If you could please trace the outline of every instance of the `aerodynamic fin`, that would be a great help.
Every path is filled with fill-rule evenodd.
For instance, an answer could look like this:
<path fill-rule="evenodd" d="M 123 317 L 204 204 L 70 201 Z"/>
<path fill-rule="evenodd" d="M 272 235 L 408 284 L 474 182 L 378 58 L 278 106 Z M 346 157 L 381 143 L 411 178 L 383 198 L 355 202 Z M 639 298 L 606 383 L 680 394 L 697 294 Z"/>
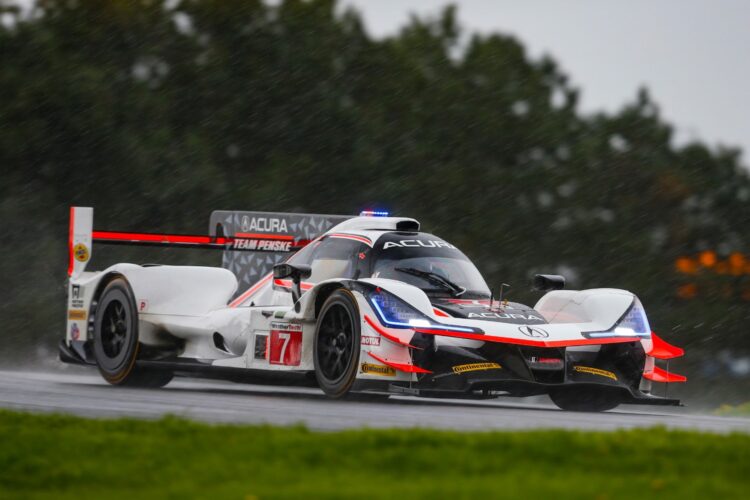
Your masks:
<path fill-rule="evenodd" d="M 395 369 L 403 372 L 412 373 L 424 373 L 428 374 L 433 372 L 422 368 L 412 364 L 403 363 L 399 363 L 387 360 L 368 351 L 369 356 L 382 363 Z"/>
<path fill-rule="evenodd" d="M 647 379 L 655 382 L 670 383 L 679 383 L 687 381 L 687 377 L 667 371 L 656 366 L 654 366 L 652 370 L 644 371 L 643 377 Z"/>
<path fill-rule="evenodd" d="M 659 337 L 658 337 L 656 333 L 652 332 L 651 337 L 652 343 L 652 347 L 646 354 L 655 358 L 666 360 L 679 357 L 684 355 L 684 349 L 671 345 Z"/>
<path fill-rule="evenodd" d="M 84 271 L 92 255 L 93 208 L 87 207 L 70 207 L 69 233 L 68 244 L 69 255 L 68 276 L 74 278 L 80 276 Z"/>

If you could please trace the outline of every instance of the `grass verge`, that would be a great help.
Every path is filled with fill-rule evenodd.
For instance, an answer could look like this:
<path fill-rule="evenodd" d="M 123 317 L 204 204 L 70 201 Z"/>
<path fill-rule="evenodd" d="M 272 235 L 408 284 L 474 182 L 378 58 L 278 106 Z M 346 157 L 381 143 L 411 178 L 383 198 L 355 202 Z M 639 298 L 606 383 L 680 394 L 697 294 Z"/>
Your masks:
<path fill-rule="evenodd" d="M 734 406 L 730 405 L 723 405 L 718 408 L 714 413 L 718 415 L 725 416 L 743 416 L 750 417 L 750 401 L 742 404 Z"/>
<path fill-rule="evenodd" d="M 655 429 L 612 432 L 545 431 L 469 433 L 423 430 L 363 430 L 322 433 L 295 427 L 206 425 L 168 417 L 159 421 L 119 420 L 92 420 L 67 416 L 39 415 L 0 411 L 0 498 L 122 498 L 143 500 L 149 498 L 353 498 L 589 498 L 593 499 L 672 498 L 741 498 L 750 490 L 750 434 L 716 435 Z"/>

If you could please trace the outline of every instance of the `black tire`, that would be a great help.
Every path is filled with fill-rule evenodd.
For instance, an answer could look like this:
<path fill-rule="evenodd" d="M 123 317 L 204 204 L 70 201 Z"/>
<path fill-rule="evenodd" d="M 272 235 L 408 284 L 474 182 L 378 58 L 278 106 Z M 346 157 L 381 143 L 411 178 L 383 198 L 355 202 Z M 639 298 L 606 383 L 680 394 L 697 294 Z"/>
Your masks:
<path fill-rule="evenodd" d="M 138 316 L 132 291 L 124 278 L 116 278 L 107 284 L 98 302 L 95 312 L 93 334 L 94 356 L 101 375 L 108 382 L 113 385 L 144 387 L 162 387 L 171 381 L 173 374 L 167 371 L 148 370 L 135 366 L 140 348 L 138 337 Z"/>
<path fill-rule="evenodd" d="M 621 402 L 620 394 L 615 390 L 611 390 L 588 387 L 565 386 L 551 389 L 549 395 L 554 404 L 564 410 L 582 412 L 600 412 L 610 410 L 616 408 Z"/>
<path fill-rule="evenodd" d="M 360 323 L 358 309 L 354 298 L 349 291 L 341 289 L 332 293 L 325 302 L 318 317 L 314 342 L 314 358 L 315 374 L 318 384 L 328 397 L 335 398 L 340 398 L 347 394 L 355 380 L 358 368 L 360 349 Z"/>

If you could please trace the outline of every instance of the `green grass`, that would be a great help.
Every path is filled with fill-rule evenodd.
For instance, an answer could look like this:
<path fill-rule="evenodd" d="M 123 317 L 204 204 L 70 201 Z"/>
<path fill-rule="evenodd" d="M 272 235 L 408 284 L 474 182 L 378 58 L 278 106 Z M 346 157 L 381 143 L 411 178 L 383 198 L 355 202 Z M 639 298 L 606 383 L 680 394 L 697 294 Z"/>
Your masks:
<path fill-rule="evenodd" d="M 45 416 L 0 411 L 0 498 L 142 499 L 151 498 L 368 498 L 554 498 L 612 499 L 677 498 L 744 498 L 750 490 L 750 434 L 718 435 L 668 431 L 660 428 L 607 433 L 555 431 L 468 433 L 421 430 L 362 430 L 328 433 L 313 432 L 300 427 L 205 425 L 173 418 L 156 421 L 120 420 L 92 420 L 63 416 Z"/>
<path fill-rule="evenodd" d="M 750 401 L 742 404 L 734 406 L 730 405 L 723 405 L 718 408 L 714 413 L 718 415 L 725 416 L 750 416 Z"/>

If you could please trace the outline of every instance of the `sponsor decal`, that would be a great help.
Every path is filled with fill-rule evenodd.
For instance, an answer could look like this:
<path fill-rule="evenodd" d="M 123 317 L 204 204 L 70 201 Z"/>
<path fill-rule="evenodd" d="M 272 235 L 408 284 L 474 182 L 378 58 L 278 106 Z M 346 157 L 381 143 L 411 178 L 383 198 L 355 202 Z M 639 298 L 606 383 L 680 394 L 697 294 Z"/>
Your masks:
<path fill-rule="evenodd" d="M 148 309 L 148 301 L 143 299 L 140 299 L 138 302 L 138 311 L 141 312 L 146 312 Z"/>
<path fill-rule="evenodd" d="M 76 323 L 72 323 L 70 329 L 70 339 L 75 341 L 80 339 L 80 331 L 79 327 Z"/>
<path fill-rule="evenodd" d="M 508 313 L 488 312 L 484 312 L 478 313 L 470 312 L 467 317 L 470 318 L 486 318 L 509 319 L 517 319 L 533 321 L 545 321 L 539 317 L 532 314 L 525 315 L 518 313 Z"/>
<path fill-rule="evenodd" d="M 561 365 L 565 362 L 560 358 L 542 357 L 532 356 L 527 358 L 530 363 L 548 365 Z"/>
<path fill-rule="evenodd" d="M 360 260 L 364 260 L 366 258 L 366 254 L 364 252 L 360 252 L 358 255 L 358 257 Z"/>
<path fill-rule="evenodd" d="M 596 375 L 608 378 L 617 381 L 618 379 L 616 375 L 613 372 L 593 367 L 584 366 L 578 365 L 573 366 L 573 370 L 580 373 L 584 373 Z"/>
<path fill-rule="evenodd" d="M 268 335 L 255 335 L 254 356 L 255 359 L 267 359 L 267 345 Z"/>
<path fill-rule="evenodd" d="M 445 248 L 456 249 L 455 246 L 444 241 L 434 240 L 422 240 L 404 239 L 406 240 L 393 241 L 389 241 L 384 244 L 383 249 L 384 250 L 395 247 L 412 247 L 435 248 Z"/>
<path fill-rule="evenodd" d="M 85 310 L 79 309 L 72 309 L 68 311 L 68 319 L 71 320 L 86 320 L 87 314 Z"/>
<path fill-rule="evenodd" d="M 90 256 L 89 251 L 86 245 L 82 243 L 77 243 L 74 247 L 73 251 L 75 260 L 82 262 L 87 262 Z"/>
<path fill-rule="evenodd" d="M 286 220 L 281 218 L 261 217 L 255 217 L 243 216 L 241 220 L 241 226 L 242 232 L 288 232 Z"/>
<path fill-rule="evenodd" d="M 81 296 L 81 289 L 80 285 L 71 285 L 70 302 L 70 309 L 80 309 L 84 307 L 84 301 Z"/>
<path fill-rule="evenodd" d="M 396 376 L 396 370 L 390 366 L 380 365 L 368 363 L 361 363 L 361 372 L 366 373 L 384 376 Z"/>
<path fill-rule="evenodd" d="M 380 346 L 380 337 L 374 336 L 363 336 L 365 335 L 361 336 L 361 345 L 364 346 Z"/>
<path fill-rule="evenodd" d="M 251 250 L 275 252 L 290 252 L 292 245 L 292 241 L 269 240 L 236 238 L 233 242 L 233 248 L 237 250 Z"/>
<path fill-rule="evenodd" d="M 489 362 L 483 363 L 475 363 L 452 366 L 453 373 L 459 374 L 476 371 L 482 371 L 498 369 L 502 369 L 501 365 L 497 363 Z"/>
<path fill-rule="evenodd" d="M 461 305 L 466 306 L 472 306 L 488 308 L 490 307 L 490 301 L 487 299 L 448 299 L 447 302 L 453 304 Z"/>
<path fill-rule="evenodd" d="M 540 328 L 527 326 L 519 326 L 519 331 L 525 335 L 534 338 L 545 338 L 549 337 L 549 333 Z"/>
<path fill-rule="evenodd" d="M 271 322 L 271 330 L 289 331 L 300 332 L 302 331 L 302 325 L 297 323 L 275 322 Z"/>

